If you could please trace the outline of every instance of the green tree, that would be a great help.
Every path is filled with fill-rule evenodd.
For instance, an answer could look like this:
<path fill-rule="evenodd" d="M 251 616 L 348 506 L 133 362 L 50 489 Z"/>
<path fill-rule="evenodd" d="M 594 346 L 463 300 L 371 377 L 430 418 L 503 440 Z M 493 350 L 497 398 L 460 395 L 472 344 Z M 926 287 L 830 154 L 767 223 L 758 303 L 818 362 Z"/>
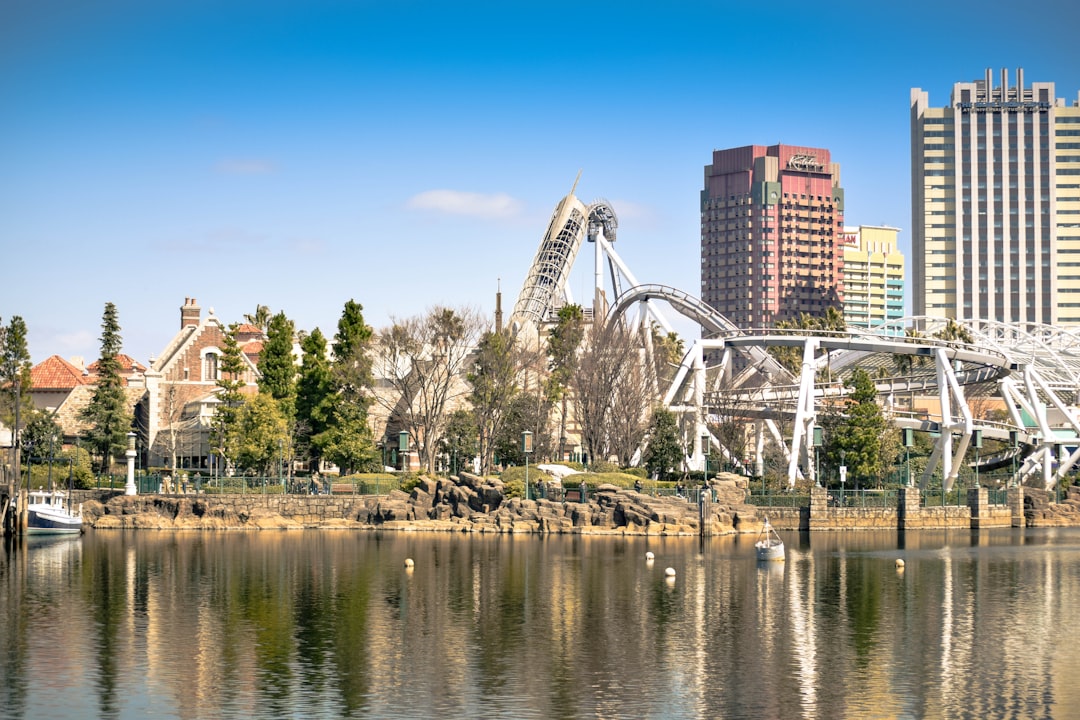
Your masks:
<path fill-rule="evenodd" d="M 117 356 L 122 348 L 122 342 L 116 307 L 110 302 L 105 305 L 102 323 L 101 354 L 98 364 L 99 370 L 98 378 L 91 401 L 80 413 L 80 418 L 90 424 L 84 436 L 100 458 L 100 473 L 108 473 L 113 457 L 125 452 L 127 445 L 127 433 L 132 429 L 133 417 L 127 406 L 123 380 L 120 375 L 121 367 Z"/>
<path fill-rule="evenodd" d="M 22 458 L 23 465 L 29 465 L 33 462 L 44 463 L 49 461 L 50 455 L 55 462 L 60 459 L 63 448 L 63 435 L 62 430 L 56 422 L 54 413 L 35 409 L 25 416 L 25 425 L 21 434 Z"/>
<path fill-rule="evenodd" d="M 548 427 L 549 407 L 544 397 L 538 397 L 535 393 L 522 389 L 512 397 L 508 404 L 504 419 L 499 430 L 493 437 L 493 450 L 503 464 L 516 465 L 524 465 L 525 457 L 522 446 L 522 433 L 527 430 L 533 433 L 533 451 L 530 457 L 532 462 L 550 455 L 552 443 Z"/>
<path fill-rule="evenodd" d="M 871 377 L 865 370 L 857 368 L 845 383 L 849 391 L 846 396 L 844 417 L 836 425 L 828 453 L 832 461 L 838 463 L 842 458 L 855 482 L 880 481 L 886 468 L 882 455 L 883 437 L 888 428 L 881 408 L 877 402 L 877 390 Z"/>
<path fill-rule="evenodd" d="M 290 451 L 287 419 L 281 409 L 279 403 L 266 393 L 258 393 L 237 407 L 237 420 L 231 429 L 230 445 L 234 450 L 236 465 L 242 470 L 267 477 L 282 459 L 289 457 Z"/>
<path fill-rule="evenodd" d="M 646 445 L 643 457 L 646 468 L 650 475 L 661 478 L 681 466 L 683 452 L 679 436 L 677 420 L 674 414 L 662 406 L 657 406 L 653 411 L 648 431 Z"/>
<path fill-rule="evenodd" d="M 776 323 L 776 329 L 800 331 L 801 334 L 842 332 L 846 330 L 846 324 L 842 312 L 834 307 L 828 307 L 822 316 L 813 316 L 807 313 L 801 313 L 797 320 L 781 320 Z M 798 377 L 802 369 L 803 349 L 801 345 L 791 347 L 775 347 L 769 348 L 769 353 L 788 370 Z"/>
<path fill-rule="evenodd" d="M 7 327 L 0 325 L 0 421 L 10 427 L 16 428 L 16 407 L 20 414 L 29 413 L 33 408 L 30 390 L 32 385 L 31 372 L 31 360 L 27 340 L 27 327 L 21 316 L 13 316 Z"/>
<path fill-rule="evenodd" d="M 264 332 L 267 330 L 272 314 L 268 306 L 257 304 L 256 311 L 252 314 L 245 314 L 244 318 L 246 322 L 255 326 Z"/>
<path fill-rule="evenodd" d="M 239 420 L 239 412 L 244 400 L 242 389 L 246 384 L 243 378 L 246 367 L 237 338 L 239 327 L 238 323 L 232 323 L 224 334 L 222 350 L 219 367 L 220 376 L 216 383 L 220 390 L 218 394 L 218 404 L 215 414 L 215 424 L 214 438 L 217 449 L 228 463 L 236 464 L 237 458 L 234 441 Z"/>
<path fill-rule="evenodd" d="M 370 352 L 374 334 L 373 329 L 364 321 L 362 305 L 350 299 L 345 304 L 332 347 L 333 353 L 332 373 L 336 390 L 348 400 L 355 402 L 366 401 L 365 394 L 374 384 Z"/>
<path fill-rule="evenodd" d="M 440 442 L 440 450 L 450 463 L 451 472 L 456 473 L 461 469 L 470 467 L 469 461 L 477 455 L 479 450 L 476 419 L 470 410 L 462 408 L 453 412 L 449 415 L 444 433 Z"/>
<path fill-rule="evenodd" d="M 950 318 L 942 329 L 933 335 L 934 337 L 949 342 L 960 342 L 968 344 L 974 344 L 975 340 L 973 335 L 968 327 Z"/>
<path fill-rule="evenodd" d="M 893 357 L 894 366 L 898 374 L 903 375 L 908 375 L 914 367 L 921 367 L 925 362 L 927 356 L 906 354 L 895 354 Z M 914 328 L 907 328 L 905 331 L 905 337 L 917 342 L 923 336 L 919 331 Z"/>
<path fill-rule="evenodd" d="M 318 461 L 318 452 L 310 439 L 326 429 L 325 417 L 315 411 L 326 401 L 333 391 L 330 363 L 327 358 L 327 342 L 319 328 L 315 328 L 312 332 L 301 340 L 302 360 L 297 385 L 295 438 L 298 452 L 311 460 Z"/>
<path fill-rule="evenodd" d="M 297 370 L 293 353 L 294 323 L 287 318 L 283 312 L 279 312 L 270 319 L 267 329 L 267 339 L 260 353 L 258 386 L 261 393 L 267 394 L 278 402 L 283 415 L 291 422 L 295 415 L 295 407 L 297 388 L 296 382 Z"/>
<path fill-rule="evenodd" d="M 366 407 L 362 404 L 339 401 L 334 404 L 328 415 L 327 429 L 312 438 L 322 456 L 337 466 L 343 474 L 380 469 L 379 460 L 371 429 L 367 421 Z"/>
<path fill-rule="evenodd" d="M 685 344 L 675 331 L 663 335 L 660 327 L 654 323 L 650 328 L 652 341 L 656 375 L 658 379 L 666 379 L 670 381 L 674 376 L 675 368 L 681 361 L 685 353 Z"/>
<path fill-rule="evenodd" d="M 560 413 L 558 434 L 559 440 L 559 461 L 564 460 L 566 433 L 569 387 L 578 365 L 578 353 L 585 331 L 584 312 L 582 306 L 575 304 L 568 304 L 558 310 L 558 320 L 548 339 L 549 376 L 547 382 L 548 397 L 550 401 L 559 403 Z"/>
<path fill-rule="evenodd" d="M 333 343 L 334 358 L 330 368 L 332 392 L 312 411 L 312 416 L 326 428 L 312 437 L 313 445 L 321 455 L 337 465 L 344 472 L 377 467 L 377 454 L 368 418 L 368 408 L 371 402 L 370 391 L 374 383 L 370 353 L 374 330 L 364 322 L 362 305 L 350 299 L 345 305 Z"/>
<path fill-rule="evenodd" d="M 507 331 L 486 333 L 479 342 L 473 371 L 466 376 L 472 388 L 470 396 L 479 436 L 479 452 L 481 460 L 481 474 L 490 474 L 493 464 L 493 449 L 495 440 L 502 432 L 511 401 L 520 390 L 518 379 L 520 365 L 517 348 L 513 337 Z"/>

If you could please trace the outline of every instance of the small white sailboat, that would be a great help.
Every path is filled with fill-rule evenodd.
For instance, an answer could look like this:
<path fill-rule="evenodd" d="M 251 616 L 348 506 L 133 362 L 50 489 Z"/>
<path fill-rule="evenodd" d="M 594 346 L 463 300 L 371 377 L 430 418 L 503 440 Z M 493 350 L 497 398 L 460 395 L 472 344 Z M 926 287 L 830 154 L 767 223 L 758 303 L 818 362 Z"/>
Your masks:
<path fill-rule="evenodd" d="M 35 535 L 56 534 L 77 534 L 83 531 L 83 521 L 81 513 L 81 506 L 73 513 L 69 504 L 64 503 L 68 496 L 65 492 L 40 489 L 29 491 L 27 534 Z"/>
<path fill-rule="evenodd" d="M 758 561 L 783 561 L 785 558 L 785 550 L 783 541 L 773 527 L 766 516 L 759 536 L 759 540 L 754 544 Z"/>

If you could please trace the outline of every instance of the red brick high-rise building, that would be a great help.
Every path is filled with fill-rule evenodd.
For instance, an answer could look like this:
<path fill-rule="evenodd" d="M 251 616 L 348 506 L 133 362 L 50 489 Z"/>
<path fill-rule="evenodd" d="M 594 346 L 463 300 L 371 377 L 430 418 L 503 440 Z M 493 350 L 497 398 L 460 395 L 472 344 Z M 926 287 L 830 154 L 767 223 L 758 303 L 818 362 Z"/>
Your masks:
<path fill-rule="evenodd" d="M 712 164 L 706 166 L 701 201 L 701 298 L 741 328 L 766 328 L 781 320 L 797 319 L 802 312 L 821 317 L 829 306 L 843 309 L 843 255 L 844 197 L 838 164 L 832 163 L 828 149 L 782 145 L 745 147 L 713 151 Z"/>

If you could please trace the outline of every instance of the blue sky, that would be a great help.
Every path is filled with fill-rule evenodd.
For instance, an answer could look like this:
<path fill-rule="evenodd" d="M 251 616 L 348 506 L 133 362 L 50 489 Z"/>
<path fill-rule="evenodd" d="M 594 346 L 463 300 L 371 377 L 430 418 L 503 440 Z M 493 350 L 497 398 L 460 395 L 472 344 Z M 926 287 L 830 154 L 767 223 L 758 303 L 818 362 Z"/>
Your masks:
<path fill-rule="evenodd" d="M 554 206 L 582 171 L 577 193 L 583 201 L 606 198 L 620 216 L 617 250 L 639 279 L 699 293 L 698 193 L 712 149 L 779 142 L 829 148 L 841 167 L 847 223 L 896 225 L 907 249 L 910 218 L 909 88 L 924 87 L 935 105 L 946 104 L 953 82 L 980 78 L 985 68 L 1025 68 L 1026 81 L 1055 81 L 1058 95 L 1073 103 L 1080 88 L 1080 10 L 1075 3 L 921 2 L 902 3 L 546 2 L 274 2 L 11 0 L 0 5 L 0 322 L 24 316 L 35 363 L 53 354 L 97 358 L 103 305 L 117 304 L 126 353 L 144 363 L 163 349 L 179 327 L 179 307 L 188 296 L 229 322 L 263 304 L 287 314 L 300 328 L 332 335 L 345 301 L 356 299 L 376 328 L 439 304 L 492 310 L 499 282 L 510 310 Z M 577 299 L 588 296 L 588 268 L 582 255 L 571 286 Z"/>

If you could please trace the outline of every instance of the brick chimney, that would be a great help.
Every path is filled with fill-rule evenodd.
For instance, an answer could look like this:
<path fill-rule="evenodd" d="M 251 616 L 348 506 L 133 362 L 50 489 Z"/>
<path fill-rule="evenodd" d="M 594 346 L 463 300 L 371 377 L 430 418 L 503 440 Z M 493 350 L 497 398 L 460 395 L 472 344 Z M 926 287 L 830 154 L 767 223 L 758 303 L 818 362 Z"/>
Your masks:
<path fill-rule="evenodd" d="M 200 318 L 201 310 L 197 303 L 195 298 L 185 298 L 184 304 L 181 309 L 181 329 L 191 326 L 198 326 L 200 322 Z"/>

